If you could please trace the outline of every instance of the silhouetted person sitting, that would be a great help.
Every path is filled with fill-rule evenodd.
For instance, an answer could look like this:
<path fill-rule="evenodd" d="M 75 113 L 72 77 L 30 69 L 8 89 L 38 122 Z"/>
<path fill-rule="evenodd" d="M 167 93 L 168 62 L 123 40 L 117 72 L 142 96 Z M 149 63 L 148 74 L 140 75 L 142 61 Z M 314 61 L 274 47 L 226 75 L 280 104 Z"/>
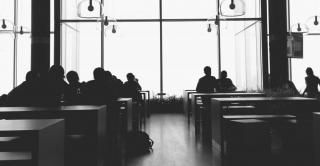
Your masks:
<path fill-rule="evenodd" d="M 109 104 L 117 99 L 117 97 L 115 93 L 114 95 L 114 90 L 111 84 L 109 86 L 110 80 L 108 80 L 110 76 L 106 76 L 109 75 L 103 70 L 105 69 L 98 67 L 100 68 L 96 68 L 93 73 L 94 77 L 94 80 L 89 81 L 85 86 L 83 91 L 85 96 L 86 102 L 88 104 L 93 104 L 98 105 L 105 104 Z"/>
<path fill-rule="evenodd" d="M 69 104 L 81 104 L 83 101 L 83 87 L 85 83 L 80 83 L 79 81 L 79 77 L 77 73 L 78 72 L 73 71 L 69 71 L 66 76 L 69 83 L 65 94 L 65 101 Z"/>
<path fill-rule="evenodd" d="M 119 94 L 119 97 L 123 92 L 123 82 L 114 75 L 112 76 L 115 88 L 117 94 Z"/>
<path fill-rule="evenodd" d="M 128 97 L 133 99 L 133 101 L 141 102 L 142 100 L 141 93 L 140 95 L 141 88 L 140 84 L 136 81 L 135 77 L 132 73 L 128 73 L 127 76 L 127 81 L 124 83 L 123 88 L 123 97 Z"/>
<path fill-rule="evenodd" d="M 307 93 L 307 97 L 313 98 L 318 97 L 319 92 L 318 91 L 318 86 L 320 83 L 320 79 L 316 76 L 314 74 L 312 68 L 308 67 L 306 70 L 307 77 L 305 77 L 306 87 L 303 93 L 304 96 L 306 92 Z"/>
<path fill-rule="evenodd" d="M 211 68 L 208 66 L 207 65 L 204 69 L 205 76 L 201 77 L 198 82 L 197 84 L 196 91 L 200 93 L 214 93 L 217 85 L 217 81 L 215 77 L 213 76 L 211 76 Z"/>
<path fill-rule="evenodd" d="M 216 89 L 217 85 L 217 81 L 215 77 L 213 76 L 211 76 L 211 68 L 208 66 L 207 65 L 204 69 L 205 76 L 201 77 L 198 82 L 197 84 L 196 91 L 200 93 L 214 93 Z M 202 100 L 203 104 L 207 106 L 209 103 L 210 98 L 204 98 L 203 96 Z"/>
<path fill-rule="evenodd" d="M 28 71 L 26 75 L 26 80 L 10 92 L 9 93 L 7 97 L 6 105 L 9 106 L 32 106 L 39 105 L 40 93 L 39 81 L 39 77 L 37 73 L 32 71 Z"/>
<path fill-rule="evenodd" d="M 226 71 L 222 71 L 220 75 L 220 77 L 217 81 L 217 91 L 220 92 L 224 93 L 227 92 L 233 92 L 237 89 L 235 85 L 233 84 L 231 79 L 227 78 L 227 73 Z"/>
<path fill-rule="evenodd" d="M 61 103 L 64 99 L 64 96 L 68 85 L 64 80 L 64 70 L 62 66 L 58 65 L 53 65 L 49 70 L 47 76 L 42 78 L 43 96 L 43 104 L 49 106 L 54 106 L 61 105 Z"/>

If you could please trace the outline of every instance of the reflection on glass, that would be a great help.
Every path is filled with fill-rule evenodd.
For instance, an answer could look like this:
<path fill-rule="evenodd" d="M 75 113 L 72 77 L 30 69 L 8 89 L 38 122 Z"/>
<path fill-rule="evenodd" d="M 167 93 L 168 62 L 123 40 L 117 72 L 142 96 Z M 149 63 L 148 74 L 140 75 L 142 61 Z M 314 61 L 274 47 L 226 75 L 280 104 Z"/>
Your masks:
<path fill-rule="evenodd" d="M 212 0 L 163 0 L 163 18 L 207 18 L 217 13 L 216 1 Z"/>
<path fill-rule="evenodd" d="M 153 95 L 159 92 L 160 83 L 159 52 L 159 23 L 119 23 L 119 29 L 116 34 L 108 30 L 105 39 L 105 60 L 104 65 L 105 69 L 111 71 L 113 75 L 115 75 L 124 82 L 126 81 L 126 73 L 132 72 L 138 79 L 140 84 L 144 90 L 150 90 Z"/>
<path fill-rule="evenodd" d="M 105 10 L 104 11 L 106 16 L 110 16 L 115 18 L 118 19 L 158 19 L 159 17 L 159 0 L 104 0 L 104 6 Z"/>
<path fill-rule="evenodd" d="M 25 82 L 25 76 L 27 72 L 31 70 L 31 39 L 30 34 L 25 34 L 27 35 L 18 35 L 17 42 L 17 81 L 17 85 L 21 84 L 24 80 Z"/>
<path fill-rule="evenodd" d="M 101 66 L 101 36 L 100 25 L 102 24 L 96 23 L 64 23 L 62 26 L 62 64 L 66 72 L 73 70 L 78 71 L 79 76 L 82 81 L 87 81 L 93 79 L 93 72 L 94 68 Z"/>
<path fill-rule="evenodd" d="M 320 59 L 318 54 L 319 46 L 320 39 L 319 36 L 313 35 L 305 35 L 303 41 L 303 59 L 296 59 L 292 58 L 291 60 L 292 64 L 292 80 L 295 84 L 298 90 L 302 93 L 305 87 L 305 82 L 304 77 L 305 79 L 306 75 L 305 71 L 307 67 L 311 67 L 313 69 L 314 73 L 316 76 L 320 76 L 320 70 L 319 61 Z"/>
<path fill-rule="evenodd" d="M 226 28 L 221 28 L 221 36 L 223 36 L 221 39 L 221 69 L 228 71 L 228 77 L 232 79 L 238 90 L 243 91 L 254 91 L 262 89 L 261 52 L 261 47 L 260 43 L 261 37 L 261 26 L 260 22 L 246 21 L 248 22 L 242 21 L 244 22 L 228 22 L 228 26 L 222 25 L 226 23 L 222 21 L 221 26 Z"/>
<path fill-rule="evenodd" d="M 195 89 L 199 78 L 204 75 L 203 70 L 204 66 L 211 66 L 212 70 L 212 74 L 217 78 L 218 74 L 217 41 L 216 32 L 214 28 L 211 33 L 206 32 L 207 22 L 186 22 L 184 23 L 165 23 L 163 27 L 163 48 L 164 88 L 164 92 L 170 95 L 182 95 L 183 90 L 188 89 Z"/>
<path fill-rule="evenodd" d="M 13 60 L 14 38 L 12 34 L 0 34 L 0 45 L 1 43 L 0 52 L 0 72 L 1 78 L 5 78 L 3 79 L 1 79 L 0 94 L 8 93 L 13 87 Z"/>

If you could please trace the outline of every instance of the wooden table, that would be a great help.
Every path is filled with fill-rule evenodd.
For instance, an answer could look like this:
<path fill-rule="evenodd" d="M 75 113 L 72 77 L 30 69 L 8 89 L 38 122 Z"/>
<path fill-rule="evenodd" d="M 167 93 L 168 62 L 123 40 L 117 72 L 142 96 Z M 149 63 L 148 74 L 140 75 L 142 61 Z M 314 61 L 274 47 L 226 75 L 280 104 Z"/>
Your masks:
<path fill-rule="evenodd" d="M 197 92 L 196 90 L 184 90 L 183 93 L 183 110 L 185 114 L 186 118 L 187 116 L 189 121 L 190 113 L 191 113 L 190 110 L 191 103 L 190 100 L 191 102 L 190 94 L 194 93 L 198 93 Z"/>
<path fill-rule="evenodd" d="M 65 119 L 65 125 L 66 135 L 84 135 L 87 139 L 87 144 L 89 148 L 86 150 L 88 154 L 92 154 L 92 158 L 88 157 L 92 165 L 99 166 L 103 166 L 105 156 L 103 156 L 104 152 L 106 143 L 106 124 L 107 110 L 105 105 L 101 106 L 79 105 L 74 106 L 70 106 L 48 107 L 0 107 L 0 119 L 54 119 L 61 118 Z"/>
<path fill-rule="evenodd" d="M 143 98 L 144 102 L 144 106 L 146 117 L 150 117 L 150 112 L 149 108 L 150 100 L 150 91 L 146 90 L 142 90 L 144 91 L 140 91 L 141 94 Z"/>
<path fill-rule="evenodd" d="M 201 119 L 199 108 L 199 99 L 201 102 L 201 97 L 206 98 L 208 98 L 208 101 L 210 101 L 210 98 L 225 98 L 244 97 L 263 97 L 266 95 L 263 93 L 244 93 L 240 92 L 238 93 L 194 93 L 190 94 L 191 96 L 191 109 L 190 109 L 192 113 L 192 121 L 195 125 L 199 124 L 198 123 Z M 196 127 L 198 126 L 194 126 Z"/>
<path fill-rule="evenodd" d="M 119 98 L 118 101 L 119 104 L 120 102 L 120 116 L 126 121 L 124 122 L 123 123 L 124 124 L 126 128 L 125 131 L 132 131 L 133 129 L 133 124 L 134 126 L 133 121 L 134 123 L 133 118 L 133 113 L 132 98 Z M 121 123 L 123 122 L 119 122 Z"/>
<path fill-rule="evenodd" d="M 22 138 L 29 137 L 29 142 L 28 142 L 31 146 L 31 162 L 33 166 L 64 166 L 64 144 L 65 124 L 63 119 L 43 119 L 41 120 L 0 120 L 0 136 L 18 136 Z M 3 158 L 4 156 L 0 156 Z"/>
<path fill-rule="evenodd" d="M 310 98 L 296 97 L 249 97 L 251 98 L 245 97 L 240 97 L 238 98 L 215 98 L 211 99 L 211 108 L 210 106 L 211 114 L 211 119 L 212 141 L 212 145 L 214 149 L 220 153 L 220 157 L 223 166 L 224 147 L 223 145 L 224 139 L 224 135 L 223 116 L 226 110 L 222 109 L 226 106 L 228 106 L 234 103 L 242 104 L 244 105 L 248 104 L 252 104 L 256 105 L 258 114 L 271 114 L 269 113 L 278 114 L 290 114 L 294 115 L 299 119 L 303 119 L 307 118 L 311 119 L 312 112 L 317 111 L 318 104 L 318 100 Z M 282 106 L 283 107 L 275 110 L 271 110 L 278 106 Z M 303 135 L 307 138 L 309 136 Z"/>

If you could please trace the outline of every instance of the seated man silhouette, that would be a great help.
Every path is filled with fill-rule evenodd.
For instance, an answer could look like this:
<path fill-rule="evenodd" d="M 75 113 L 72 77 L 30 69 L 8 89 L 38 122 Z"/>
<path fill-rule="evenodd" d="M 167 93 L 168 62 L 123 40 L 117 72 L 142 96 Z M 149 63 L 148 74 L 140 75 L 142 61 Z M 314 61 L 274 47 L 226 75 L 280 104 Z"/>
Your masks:
<path fill-rule="evenodd" d="M 42 77 L 42 80 L 41 85 L 43 89 L 42 92 L 43 99 L 42 97 L 43 103 L 43 105 L 50 106 L 54 106 L 61 105 L 61 101 L 65 100 L 64 99 L 64 97 L 68 84 L 65 82 L 64 77 L 64 70 L 62 66 L 58 65 L 53 65 L 49 70 L 47 75 L 46 77 Z"/>
<path fill-rule="evenodd" d="M 217 80 L 217 91 L 220 92 L 224 93 L 227 92 L 233 92 L 237 89 L 235 85 L 233 84 L 231 79 L 227 78 L 227 73 L 226 71 L 222 71 L 220 75 L 220 79 Z"/>
<path fill-rule="evenodd" d="M 128 97 L 133 99 L 133 101 L 140 102 L 142 101 L 142 97 L 140 93 L 141 89 L 141 87 L 139 83 L 137 81 L 135 77 L 132 73 L 128 73 L 127 76 L 127 81 L 124 83 L 123 88 L 123 97 Z"/>
<path fill-rule="evenodd" d="M 214 93 L 216 89 L 217 85 L 217 81 L 215 77 L 213 76 L 211 76 L 211 68 L 209 66 L 205 66 L 204 69 L 205 76 L 201 77 L 198 82 L 196 87 L 196 91 L 200 93 Z M 207 106 L 209 104 L 210 98 L 204 98 L 203 96 L 202 100 L 203 104 Z"/>
<path fill-rule="evenodd" d="M 98 67 L 93 71 L 94 80 L 87 82 L 83 90 L 83 92 L 85 96 L 86 104 L 92 104 L 97 105 L 106 104 L 110 104 L 116 100 L 117 99 L 117 95 L 116 95 L 112 86 L 109 79 L 113 77 L 106 76 L 109 75 L 103 68 Z"/>
<path fill-rule="evenodd" d="M 31 106 L 38 105 L 39 103 L 40 96 L 39 81 L 39 76 L 36 72 L 32 71 L 28 71 L 26 75 L 26 80 L 10 92 L 9 93 L 7 97 L 6 104 L 6 105 L 11 106 Z"/>
<path fill-rule="evenodd" d="M 66 76 L 69 83 L 67 87 L 65 97 L 65 101 L 69 104 L 79 104 L 83 102 L 83 87 L 85 83 L 80 83 L 79 81 L 79 77 L 77 73 L 78 72 L 73 71 L 69 71 Z"/>

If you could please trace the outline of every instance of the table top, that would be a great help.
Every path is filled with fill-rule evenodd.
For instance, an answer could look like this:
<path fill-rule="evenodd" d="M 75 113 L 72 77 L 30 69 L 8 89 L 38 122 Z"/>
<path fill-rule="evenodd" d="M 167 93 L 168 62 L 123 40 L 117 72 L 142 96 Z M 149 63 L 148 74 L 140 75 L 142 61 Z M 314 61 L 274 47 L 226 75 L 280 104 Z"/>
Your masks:
<path fill-rule="evenodd" d="M 49 107 L 0 107 L 0 112 L 9 112 L 7 111 L 16 112 L 33 111 L 80 111 L 78 110 L 84 111 L 88 111 L 104 109 L 106 108 L 106 105 L 73 105 L 69 106 L 65 106 Z"/>
<path fill-rule="evenodd" d="M 16 131 L 35 131 L 40 130 L 55 124 L 59 122 L 63 121 L 63 119 L 24 119 L 22 120 L 0 120 L 0 132 L 4 132 L 11 131 L 9 132 Z"/>
<path fill-rule="evenodd" d="M 318 100 L 314 98 L 298 97 L 239 97 L 235 98 L 214 98 L 210 100 L 215 100 L 223 102 L 243 102 L 266 101 L 318 101 Z"/>
<path fill-rule="evenodd" d="M 121 102 L 125 102 L 132 101 L 132 98 L 120 98 L 116 101 Z"/>
<path fill-rule="evenodd" d="M 262 95 L 266 95 L 263 93 L 250 93 L 236 92 L 234 93 L 193 93 L 190 95 L 195 96 L 249 96 Z"/>

